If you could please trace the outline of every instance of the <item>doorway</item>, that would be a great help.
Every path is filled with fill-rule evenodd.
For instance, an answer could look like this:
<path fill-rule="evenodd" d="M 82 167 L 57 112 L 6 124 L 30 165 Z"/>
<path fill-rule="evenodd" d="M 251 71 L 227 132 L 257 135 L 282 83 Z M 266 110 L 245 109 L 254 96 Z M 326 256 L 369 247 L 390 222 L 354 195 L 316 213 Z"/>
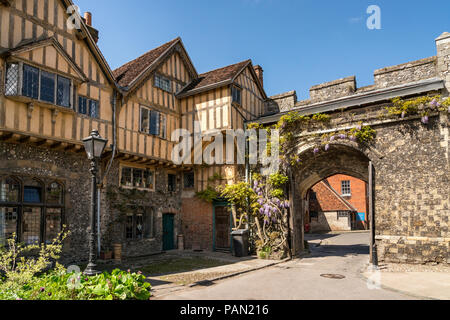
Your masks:
<path fill-rule="evenodd" d="M 166 251 L 173 250 L 175 249 L 174 238 L 174 215 L 172 214 L 164 214 L 163 217 L 163 250 Z"/>
<path fill-rule="evenodd" d="M 214 206 L 214 215 L 213 213 L 214 221 L 214 251 L 224 251 L 229 252 L 232 250 L 231 243 L 231 235 L 232 227 L 231 218 L 231 214 L 227 205 L 225 204 L 218 204 Z"/>

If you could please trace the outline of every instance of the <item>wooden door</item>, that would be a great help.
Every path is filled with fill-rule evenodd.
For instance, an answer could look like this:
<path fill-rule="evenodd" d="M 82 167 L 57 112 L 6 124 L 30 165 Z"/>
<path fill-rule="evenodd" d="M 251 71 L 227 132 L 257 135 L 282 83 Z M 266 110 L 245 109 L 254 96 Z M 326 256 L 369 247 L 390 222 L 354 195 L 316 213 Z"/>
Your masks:
<path fill-rule="evenodd" d="M 175 249 L 174 242 L 174 215 L 170 214 L 167 214 L 163 215 L 163 250 L 166 251 Z"/>
<path fill-rule="evenodd" d="M 227 207 L 219 206 L 215 208 L 215 249 L 231 249 L 231 243 L 230 238 L 231 228 L 230 213 Z"/>

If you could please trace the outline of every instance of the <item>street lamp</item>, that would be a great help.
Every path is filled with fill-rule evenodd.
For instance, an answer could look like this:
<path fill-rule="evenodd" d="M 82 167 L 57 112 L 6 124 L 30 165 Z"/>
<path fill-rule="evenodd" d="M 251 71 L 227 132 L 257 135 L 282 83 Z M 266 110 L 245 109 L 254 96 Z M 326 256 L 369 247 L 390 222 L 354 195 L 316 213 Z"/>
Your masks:
<path fill-rule="evenodd" d="M 82 140 L 88 157 L 91 162 L 91 166 L 90 171 L 92 177 L 91 184 L 91 227 L 89 241 L 89 263 L 84 273 L 89 276 L 93 276 L 99 274 L 100 272 L 96 270 L 96 266 L 95 261 L 96 261 L 95 244 L 96 221 L 97 191 L 97 161 L 100 159 L 108 141 L 107 139 L 103 139 L 99 134 L 97 130 L 93 130 L 90 136 Z"/>

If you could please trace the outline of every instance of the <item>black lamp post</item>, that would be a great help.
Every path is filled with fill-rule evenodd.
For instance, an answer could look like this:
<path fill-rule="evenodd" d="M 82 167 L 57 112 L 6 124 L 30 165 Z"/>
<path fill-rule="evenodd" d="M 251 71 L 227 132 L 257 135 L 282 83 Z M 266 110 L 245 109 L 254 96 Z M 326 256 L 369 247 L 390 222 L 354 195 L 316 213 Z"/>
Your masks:
<path fill-rule="evenodd" d="M 91 166 L 90 171 L 92 176 L 91 185 L 91 213 L 90 220 L 91 227 L 89 241 L 89 263 L 84 273 L 85 275 L 92 276 L 99 274 L 100 272 L 96 270 L 96 263 L 95 265 L 96 257 L 95 245 L 96 229 L 96 217 L 97 195 L 97 161 L 100 159 L 108 141 L 107 139 L 103 139 L 99 134 L 97 130 L 93 130 L 90 136 L 82 140 L 88 157 L 91 162 Z"/>

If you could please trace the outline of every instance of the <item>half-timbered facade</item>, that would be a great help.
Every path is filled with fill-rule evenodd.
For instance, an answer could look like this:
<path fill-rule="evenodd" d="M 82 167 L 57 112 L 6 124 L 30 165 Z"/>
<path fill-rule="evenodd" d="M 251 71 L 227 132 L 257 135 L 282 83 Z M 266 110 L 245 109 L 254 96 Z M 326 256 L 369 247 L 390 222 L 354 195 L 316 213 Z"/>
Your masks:
<path fill-rule="evenodd" d="M 175 142 L 171 142 L 171 133 L 178 127 L 192 131 L 196 120 L 204 133 L 210 130 L 244 129 L 244 121 L 256 119 L 264 113 L 267 97 L 262 86 L 262 69 L 249 60 L 199 75 L 179 37 L 112 71 L 97 46 L 99 34 L 92 26 L 90 13 L 81 21 L 79 29 L 70 27 L 72 0 L 5 0 L 0 3 L 0 242 L 15 234 L 20 242 L 33 243 L 49 241 L 66 225 L 71 234 L 65 244 L 64 255 L 67 260 L 86 260 L 90 196 L 88 162 L 81 142 L 93 129 L 109 140 L 101 165 L 100 175 L 102 179 L 99 196 L 100 246 L 105 251 L 117 242 L 123 245 L 123 256 L 139 256 L 176 248 L 177 235 L 185 235 L 185 248 L 230 249 L 229 232 L 231 225 L 228 211 L 219 203 L 209 204 L 197 198 L 194 194 L 216 184 L 234 181 L 239 177 L 239 166 L 174 165 L 171 157 Z"/>

